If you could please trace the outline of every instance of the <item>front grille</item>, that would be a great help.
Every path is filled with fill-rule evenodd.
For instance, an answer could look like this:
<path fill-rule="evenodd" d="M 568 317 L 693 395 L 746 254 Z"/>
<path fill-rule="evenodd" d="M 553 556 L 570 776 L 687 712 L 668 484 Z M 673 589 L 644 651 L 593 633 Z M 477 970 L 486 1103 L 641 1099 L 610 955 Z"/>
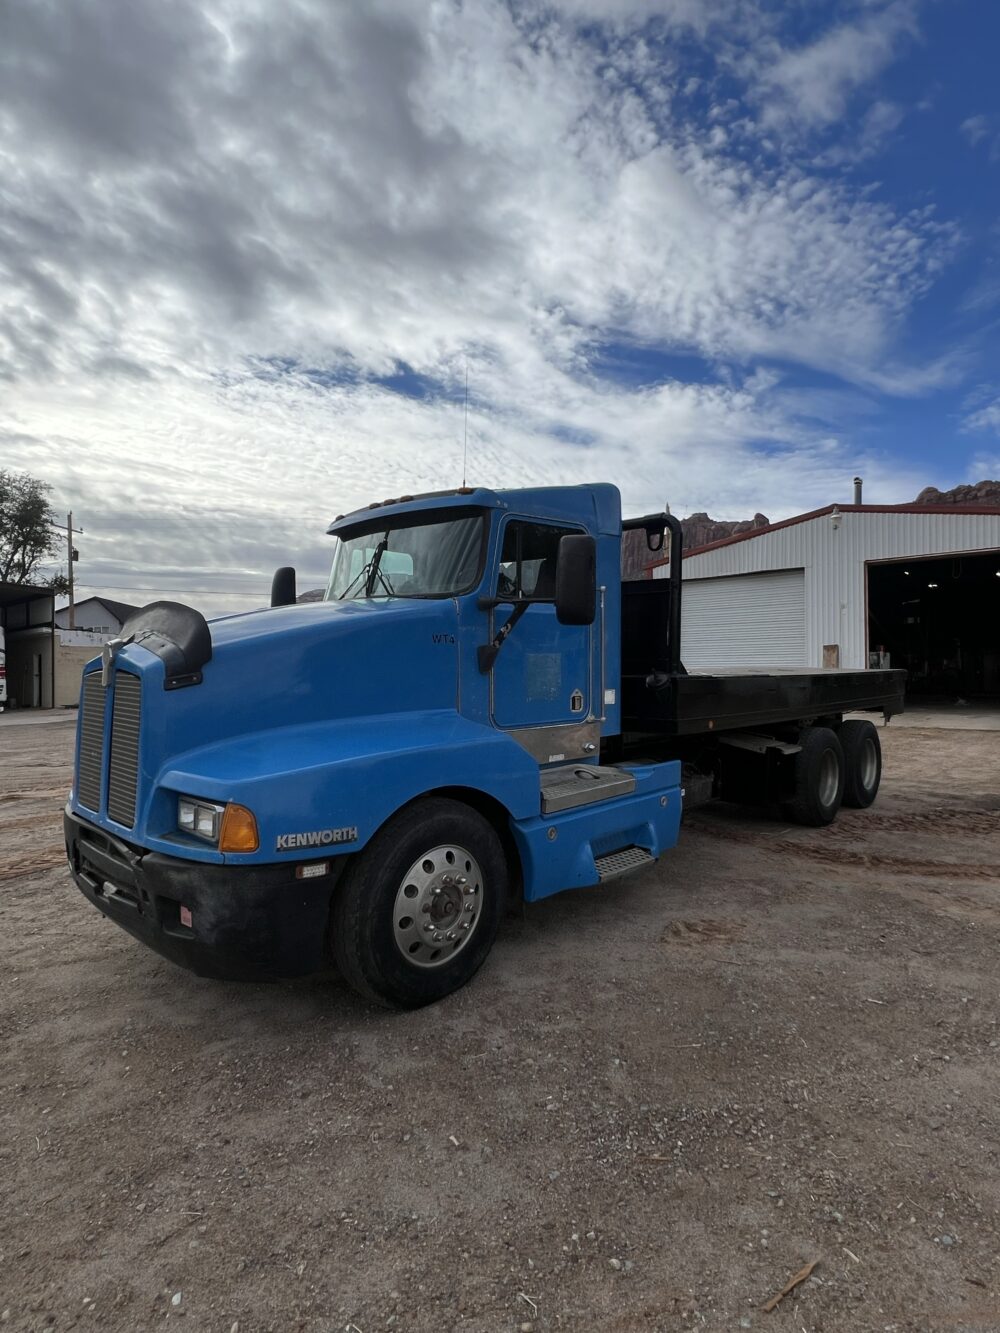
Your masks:
<path fill-rule="evenodd" d="M 108 783 L 108 802 L 107 809 L 109 817 L 125 827 L 134 827 L 138 778 L 139 735 L 141 708 L 141 683 L 139 678 L 125 671 L 115 673 Z"/>
<path fill-rule="evenodd" d="M 96 671 L 84 676 L 80 727 L 79 766 L 77 782 L 78 799 L 83 806 L 95 812 L 99 810 L 100 803 L 106 692 L 101 683 L 101 673 Z"/>

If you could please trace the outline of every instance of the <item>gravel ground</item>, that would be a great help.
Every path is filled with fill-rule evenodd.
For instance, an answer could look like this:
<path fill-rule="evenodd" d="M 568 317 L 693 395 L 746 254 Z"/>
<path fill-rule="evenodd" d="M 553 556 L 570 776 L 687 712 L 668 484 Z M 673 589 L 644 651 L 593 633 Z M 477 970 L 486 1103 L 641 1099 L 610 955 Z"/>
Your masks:
<path fill-rule="evenodd" d="M 804 830 L 723 806 L 695 811 L 685 822 L 681 845 L 655 868 L 608 887 L 556 897 L 508 920 L 492 957 L 472 985 L 438 1006 L 401 1016 L 367 1008 L 330 975 L 268 988 L 201 981 L 161 960 L 104 920 L 76 893 L 62 864 L 60 808 L 68 782 L 73 724 L 0 729 L 0 919 L 4 951 L 0 1015 L 0 1322 L 12 1329 L 346 1330 L 545 1329 L 1000 1330 L 1000 1146 L 997 1139 L 1000 732 L 889 728 L 883 794 L 871 812 L 844 811 L 829 830 Z M 810 1261 L 817 1268 L 769 1314 L 761 1306 Z"/>

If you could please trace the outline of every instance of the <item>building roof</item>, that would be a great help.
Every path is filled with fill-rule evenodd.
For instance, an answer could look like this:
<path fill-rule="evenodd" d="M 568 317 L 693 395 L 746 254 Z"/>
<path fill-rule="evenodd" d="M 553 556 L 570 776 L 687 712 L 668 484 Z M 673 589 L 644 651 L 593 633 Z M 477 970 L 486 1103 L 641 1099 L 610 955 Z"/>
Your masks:
<path fill-rule="evenodd" d="M 138 606 L 102 597 L 97 597 L 92 600 L 98 601 L 116 617 L 119 621 L 123 623 L 134 613 L 140 609 Z"/>
<path fill-rule="evenodd" d="M 119 622 L 123 623 L 134 613 L 140 609 L 138 606 L 118 601 L 101 596 L 93 595 L 75 601 L 74 606 L 75 611 L 89 602 L 97 602 L 113 615 Z M 62 607 L 59 612 L 67 611 L 68 607 Z"/>
<path fill-rule="evenodd" d="M 752 529 L 684 551 L 684 559 L 744 541 L 754 539 L 776 531 L 831 514 L 835 511 L 842 513 L 972 515 L 1000 515 L 1000 506 L 977 505 L 921 504 L 910 503 L 898 505 L 846 504 L 833 504 L 764 526 Z M 669 557 L 648 563 L 645 568 L 649 569 L 669 563 Z"/>

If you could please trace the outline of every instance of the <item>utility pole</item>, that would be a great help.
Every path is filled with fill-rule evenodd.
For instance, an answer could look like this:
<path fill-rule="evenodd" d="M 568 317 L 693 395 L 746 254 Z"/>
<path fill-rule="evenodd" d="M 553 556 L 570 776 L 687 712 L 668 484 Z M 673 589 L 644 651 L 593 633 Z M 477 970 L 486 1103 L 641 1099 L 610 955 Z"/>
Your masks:
<path fill-rule="evenodd" d="M 74 564 L 79 558 L 79 552 L 73 545 L 73 534 L 83 535 L 83 529 L 74 529 L 72 511 L 67 516 L 67 523 L 65 527 L 67 538 L 68 582 L 69 610 L 68 629 L 75 629 L 74 582 Z M 52 525 L 61 529 L 64 525 L 57 524 Z"/>

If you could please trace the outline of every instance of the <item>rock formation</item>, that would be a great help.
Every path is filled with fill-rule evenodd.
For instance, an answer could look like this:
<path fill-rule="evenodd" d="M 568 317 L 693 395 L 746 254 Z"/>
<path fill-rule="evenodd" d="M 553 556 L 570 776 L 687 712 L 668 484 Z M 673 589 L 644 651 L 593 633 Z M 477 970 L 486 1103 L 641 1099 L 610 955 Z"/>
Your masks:
<path fill-rule="evenodd" d="M 750 520 L 714 520 L 706 512 L 698 512 L 681 519 L 685 549 L 690 550 L 734 535 L 768 526 L 770 519 L 758 512 Z M 641 577 L 641 572 L 647 565 L 664 557 L 669 553 L 669 543 L 665 542 L 663 551 L 652 555 L 647 548 L 645 534 L 639 531 L 625 533 L 622 552 L 622 576 L 627 580 Z"/>
<path fill-rule="evenodd" d="M 924 488 L 916 498 L 915 503 L 921 505 L 949 505 L 974 506 L 978 505 L 1000 507 L 1000 480 L 984 480 L 972 485 L 960 485 L 943 492 L 932 486 Z"/>

